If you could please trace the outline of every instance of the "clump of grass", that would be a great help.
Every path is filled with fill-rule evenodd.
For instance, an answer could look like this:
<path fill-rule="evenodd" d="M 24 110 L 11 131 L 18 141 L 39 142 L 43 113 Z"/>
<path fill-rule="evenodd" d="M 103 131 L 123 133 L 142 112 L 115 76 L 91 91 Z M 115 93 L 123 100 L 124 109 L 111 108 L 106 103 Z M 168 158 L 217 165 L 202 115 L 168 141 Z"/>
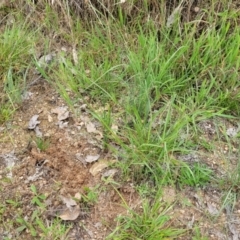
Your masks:
<path fill-rule="evenodd" d="M 219 14 L 216 28 L 215 18 L 209 14 L 209 26 L 199 35 L 197 22 L 186 24 L 184 28 L 179 29 L 177 23 L 172 30 L 162 28 L 160 41 L 157 37 L 158 31 L 153 29 L 145 31 L 143 27 L 138 26 L 130 30 L 125 28 L 120 24 L 94 25 L 91 29 L 79 36 L 79 41 L 87 43 L 79 50 L 78 55 L 81 61 L 75 65 L 69 56 L 65 56 L 65 60 L 53 74 L 60 92 L 64 97 L 68 96 L 66 89 L 70 89 L 79 97 L 86 95 L 90 96 L 90 102 L 111 106 L 108 111 L 113 113 L 94 113 L 95 117 L 103 124 L 106 144 L 114 141 L 124 149 L 122 158 L 126 160 L 121 163 L 124 172 L 133 173 L 137 168 L 137 174 L 139 179 L 151 176 L 157 179 L 161 179 L 163 175 L 158 173 L 164 173 L 171 183 L 171 169 L 177 163 L 168 157 L 178 153 L 182 153 L 196 149 L 200 146 L 205 147 L 207 151 L 211 151 L 211 147 L 207 146 L 206 142 L 198 138 L 199 133 L 196 126 L 199 121 L 217 116 L 225 117 L 229 115 L 236 115 L 240 110 L 240 96 L 236 90 L 239 86 L 238 77 L 239 55 L 236 47 L 239 43 L 239 30 L 233 21 L 231 28 L 228 22 L 229 9 Z M 106 114 L 113 118 L 121 118 L 122 122 L 118 134 L 113 134 L 109 124 L 113 121 L 106 118 Z M 196 169 L 187 176 L 198 174 Z M 118 114 L 114 113 L 114 109 L 118 109 Z M 75 26 L 82 26 L 78 21 Z M 117 34 L 118 38 L 113 37 Z"/>
<path fill-rule="evenodd" d="M 0 40 L 0 93 L 0 102 L 2 106 L 0 114 L 1 122 L 8 118 L 7 116 L 15 110 L 14 103 L 21 101 L 21 90 L 25 87 L 26 83 L 26 76 L 29 68 L 32 64 L 32 55 L 31 51 L 33 51 L 35 33 L 30 31 L 25 23 L 19 23 L 20 19 L 13 24 L 7 24 L 4 29 L 1 35 Z"/>
<path fill-rule="evenodd" d="M 126 216 L 118 216 L 118 225 L 114 231 L 106 239 L 125 240 L 135 239 L 150 240 L 176 238 L 182 235 L 185 231 L 182 229 L 177 229 L 169 226 L 172 224 L 170 219 L 167 215 L 167 213 L 170 208 L 162 205 L 158 199 L 152 203 L 146 200 L 142 202 L 142 211 L 138 212 L 129 209 L 129 214 Z"/>
<path fill-rule="evenodd" d="M 14 107 L 10 104 L 4 104 L 0 106 L 0 124 L 4 123 L 11 119 L 11 117 L 14 112 Z"/>
<path fill-rule="evenodd" d="M 205 165 L 204 164 L 196 163 L 192 165 L 194 166 L 188 166 L 186 165 L 181 167 L 179 172 L 178 179 L 177 181 L 180 186 L 184 186 L 201 187 L 205 185 L 210 181 L 212 173 L 212 170 Z"/>

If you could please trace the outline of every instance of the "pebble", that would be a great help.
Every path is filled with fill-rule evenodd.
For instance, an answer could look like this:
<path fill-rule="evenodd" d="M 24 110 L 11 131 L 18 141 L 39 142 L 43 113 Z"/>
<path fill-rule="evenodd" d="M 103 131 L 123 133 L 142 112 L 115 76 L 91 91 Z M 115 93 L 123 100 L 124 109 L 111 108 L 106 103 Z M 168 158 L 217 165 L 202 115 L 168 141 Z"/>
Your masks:
<path fill-rule="evenodd" d="M 200 8 L 198 7 L 194 7 L 194 12 L 198 13 L 200 10 Z"/>

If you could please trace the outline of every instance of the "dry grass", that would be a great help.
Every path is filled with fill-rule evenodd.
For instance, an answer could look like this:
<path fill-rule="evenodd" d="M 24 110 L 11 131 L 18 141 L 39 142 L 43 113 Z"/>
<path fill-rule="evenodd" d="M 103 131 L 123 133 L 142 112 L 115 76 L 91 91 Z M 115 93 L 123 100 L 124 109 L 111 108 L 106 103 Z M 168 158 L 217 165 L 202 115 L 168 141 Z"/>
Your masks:
<path fill-rule="evenodd" d="M 198 7 L 197 1 L 177 0 L 164 1 L 150 0 L 137 0 L 139 1 L 131 0 L 94 0 L 48 0 L 28 1 L 18 0 L 13 2 L 1 1 L 0 3 L 1 15 L 4 16 L 10 8 L 18 10 L 20 9 L 26 15 L 35 13 L 36 18 L 43 16 L 46 9 L 46 4 L 57 12 L 61 13 L 67 22 L 70 20 L 67 16 L 69 11 L 75 14 L 83 20 L 87 22 L 92 22 L 103 17 L 109 19 L 122 21 L 126 24 L 137 23 L 145 23 L 149 21 L 152 21 L 156 27 L 160 27 L 164 25 L 167 17 L 171 14 L 174 9 L 181 4 L 182 8 L 182 20 L 189 21 L 195 17 L 198 11 L 197 7 Z"/>

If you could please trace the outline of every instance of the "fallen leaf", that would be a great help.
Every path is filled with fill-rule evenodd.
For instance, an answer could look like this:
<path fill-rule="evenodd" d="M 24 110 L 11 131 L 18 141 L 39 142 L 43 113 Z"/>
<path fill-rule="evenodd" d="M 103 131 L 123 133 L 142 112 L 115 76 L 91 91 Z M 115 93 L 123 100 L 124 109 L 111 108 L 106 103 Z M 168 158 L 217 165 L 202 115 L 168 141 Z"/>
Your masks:
<path fill-rule="evenodd" d="M 232 234 L 232 240 L 239 240 L 240 238 L 240 234 L 238 229 L 237 224 L 233 224 L 239 222 L 238 219 L 237 220 L 232 212 L 232 210 L 230 206 L 231 205 L 227 205 L 225 208 L 228 221 L 227 222 L 228 227 L 230 231 Z"/>
<path fill-rule="evenodd" d="M 37 180 L 42 176 L 44 172 L 39 170 L 42 170 L 40 168 L 36 168 L 36 172 L 31 176 L 29 176 L 25 182 L 26 183 L 33 182 Z"/>
<path fill-rule="evenodd" d="M 99 160 L 96 164 L 95 162 L 89 170 L 90 173 L 94 176 L 95 176 L 99 173 L 104 169 L 108 167 L 109 165 L 110 164 L 116 161 L 114 160 L 109 160 L 101 159 L 103 160 Z"/>
<path fill-rule="evenodd" d="M 88 122 L 87 124 L 86 122 L 86 126 L 88 133 L 95 133 L 96 132 L 96 128 L 94 124 L 92 122 Z"/>
<path fill-rule="evenodd" d="M 192 229 L 193 227 L 193 226 L 195 219 L 194 214 L 192 217 L 192 220 L 187 223 L 187 227 L 188 229 Z"/>
<path fill-rule="evenodd" d="M 68 220 L 73 221 L 77 219 L 80 214 L 80 208 L 79 206 L 75 206 L 73 207 L 64 209 L 59 215 L 59 217 L 63 220 Z"/>
<path fill-rule="evenodd" d="M 37 63 L 40 68 L 46 68 L 48 64 L 49 65 L 51 63 L 56 55 L 55 53 L 50 53 L 46 55 L 44 55 L 39 59 Z"/>
<path fill-rule="evenodd" d="M 32 129 L 30 130 L 35 129 L 35 127 L 41 122 L 37 120 L 39 116 L 40 115 L 34 115 L 30 120 L 28 125 L 28 129 Z"/>
<path fill-rule="evenodd" d="M 118 169 L 114 168 L 115 169 L 110 169 L 103 173 L 102 175 L 103 179 L 105 177 L 113 177 L 118 171 Z"/>
<path fill-rule="evenodd" d="M 85 159 L 85 162 L 90 163 L 97 161 L 99 159 L 100 155 L 87 155 Z"/>
<path fill-rule="evenodd" d="M 79 106 L 79 109 L 83 111 L 86 111 L 87 107 L 87 104 L 81 104 L 83 105 Z"/>
<path fill-rule="evenodd" d="M 65 197 L 61 195 L 60 196 L 60 197 L 62 201 L 66 206 L 66 207 L 70 209 L 71 207 L 72 209 L 72 207 L 77 205 L 76 201 L 74 200 L 70 197 Z"/>
<path fill-rule="evenodd" d="M 69 119 L 69 114 L 68 107 L 66 106 L 64 107 L 58 107 L 54 109 L 53 108 L 51 112 L 58 115 L 57 117 L 59 121 L 66 120 L 68 117 Z"/>
<path fill-rule="evenodd" d="M 72 51 L 74 64 L 77 65 L 78 63 L 78 59 L 77 52 L 75 48 L 73 48 Z"/>
<path fill-rule="evenodd" d="M 36 126 L 36 128 L 34 130 L 36 134 L 36 135 L 38 138 L 42 138 L 43 135 L 38 126 Z"/>
<path fill-rule="evenodd" d="M 66 128 L 68 126 L 68 122 L 60 121 L 55 125 L 58 125 L 60 129 Z"/>
<path fill-rule="evenodd" d="M 11 152 L 1 155 L 0 154 L 0 158 L 2 158 L 4 162 L 6 167 L 9 168 L 10 171 L 9 172 L 7 175 L 9 178 L 12 178 L 12 169 L 11 169 L 15 164 L 18 160 L 18 159 L 15 155 L 14 151 L 11 151 Z"/>
<path fill-rule="evenodd" d="M 207 205 L 208 211 L 211 215 L 215 215 L 219 214 L 219 212 L 216 207 L 209 202 L 207 202 Z"/>
<path fill-rule="evenodd" d="M 83 159 L 83 154 L 79 153 L 75 153 L 77 154 L 75 155 L 78 161 L 79 161 L 86 167 L 87 164 L 84 158 Z"/>
<path fill-rule="evenodd" d="M 74 196 L 74 198 L 78 199 L 76 200 L 81 200 L 82 196 L 78 191 Z"/>
<path fill-rule="evenodd" d="M 181 4 L 182 6 L 182 2 L 181 2 L 178 7 L 175 8 L 170 16 L 168 17 L 166 25 L 167 29 L 168 27 L 169 29 L 176 20 L 178 16 L 179 18 L 180 13 L 182 9 Z"/>
<path fill-rule="evenodd" d="M 52 116 L 50 115 L 48 115 L 48 121 L 50 124 L 53 120 Z"/>
<path fill-rule="evenodd" d="M 232 128 L 228 128 L 226 132 L 229 137 L 234 137 L 238 134 L 239 130 L 239 129 L 234 128 L 230 127 Z"/>
<path fill-rule="evenodd" d="M 27 91 L 25 92 L 21 95 L 22 100 L 30 100 L 33 94 L 32 92 Z"/>

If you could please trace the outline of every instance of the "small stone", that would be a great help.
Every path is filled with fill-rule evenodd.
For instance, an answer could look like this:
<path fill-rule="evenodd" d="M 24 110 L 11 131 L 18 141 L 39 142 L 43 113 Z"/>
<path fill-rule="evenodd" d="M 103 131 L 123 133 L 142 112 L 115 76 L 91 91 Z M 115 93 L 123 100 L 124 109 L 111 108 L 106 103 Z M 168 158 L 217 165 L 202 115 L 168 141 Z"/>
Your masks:
<path fill-rule="evenodd" d="M 200 10 L 200 8 L 198 7 L 194 7 L 194 12 L 198 13 Z"/>

